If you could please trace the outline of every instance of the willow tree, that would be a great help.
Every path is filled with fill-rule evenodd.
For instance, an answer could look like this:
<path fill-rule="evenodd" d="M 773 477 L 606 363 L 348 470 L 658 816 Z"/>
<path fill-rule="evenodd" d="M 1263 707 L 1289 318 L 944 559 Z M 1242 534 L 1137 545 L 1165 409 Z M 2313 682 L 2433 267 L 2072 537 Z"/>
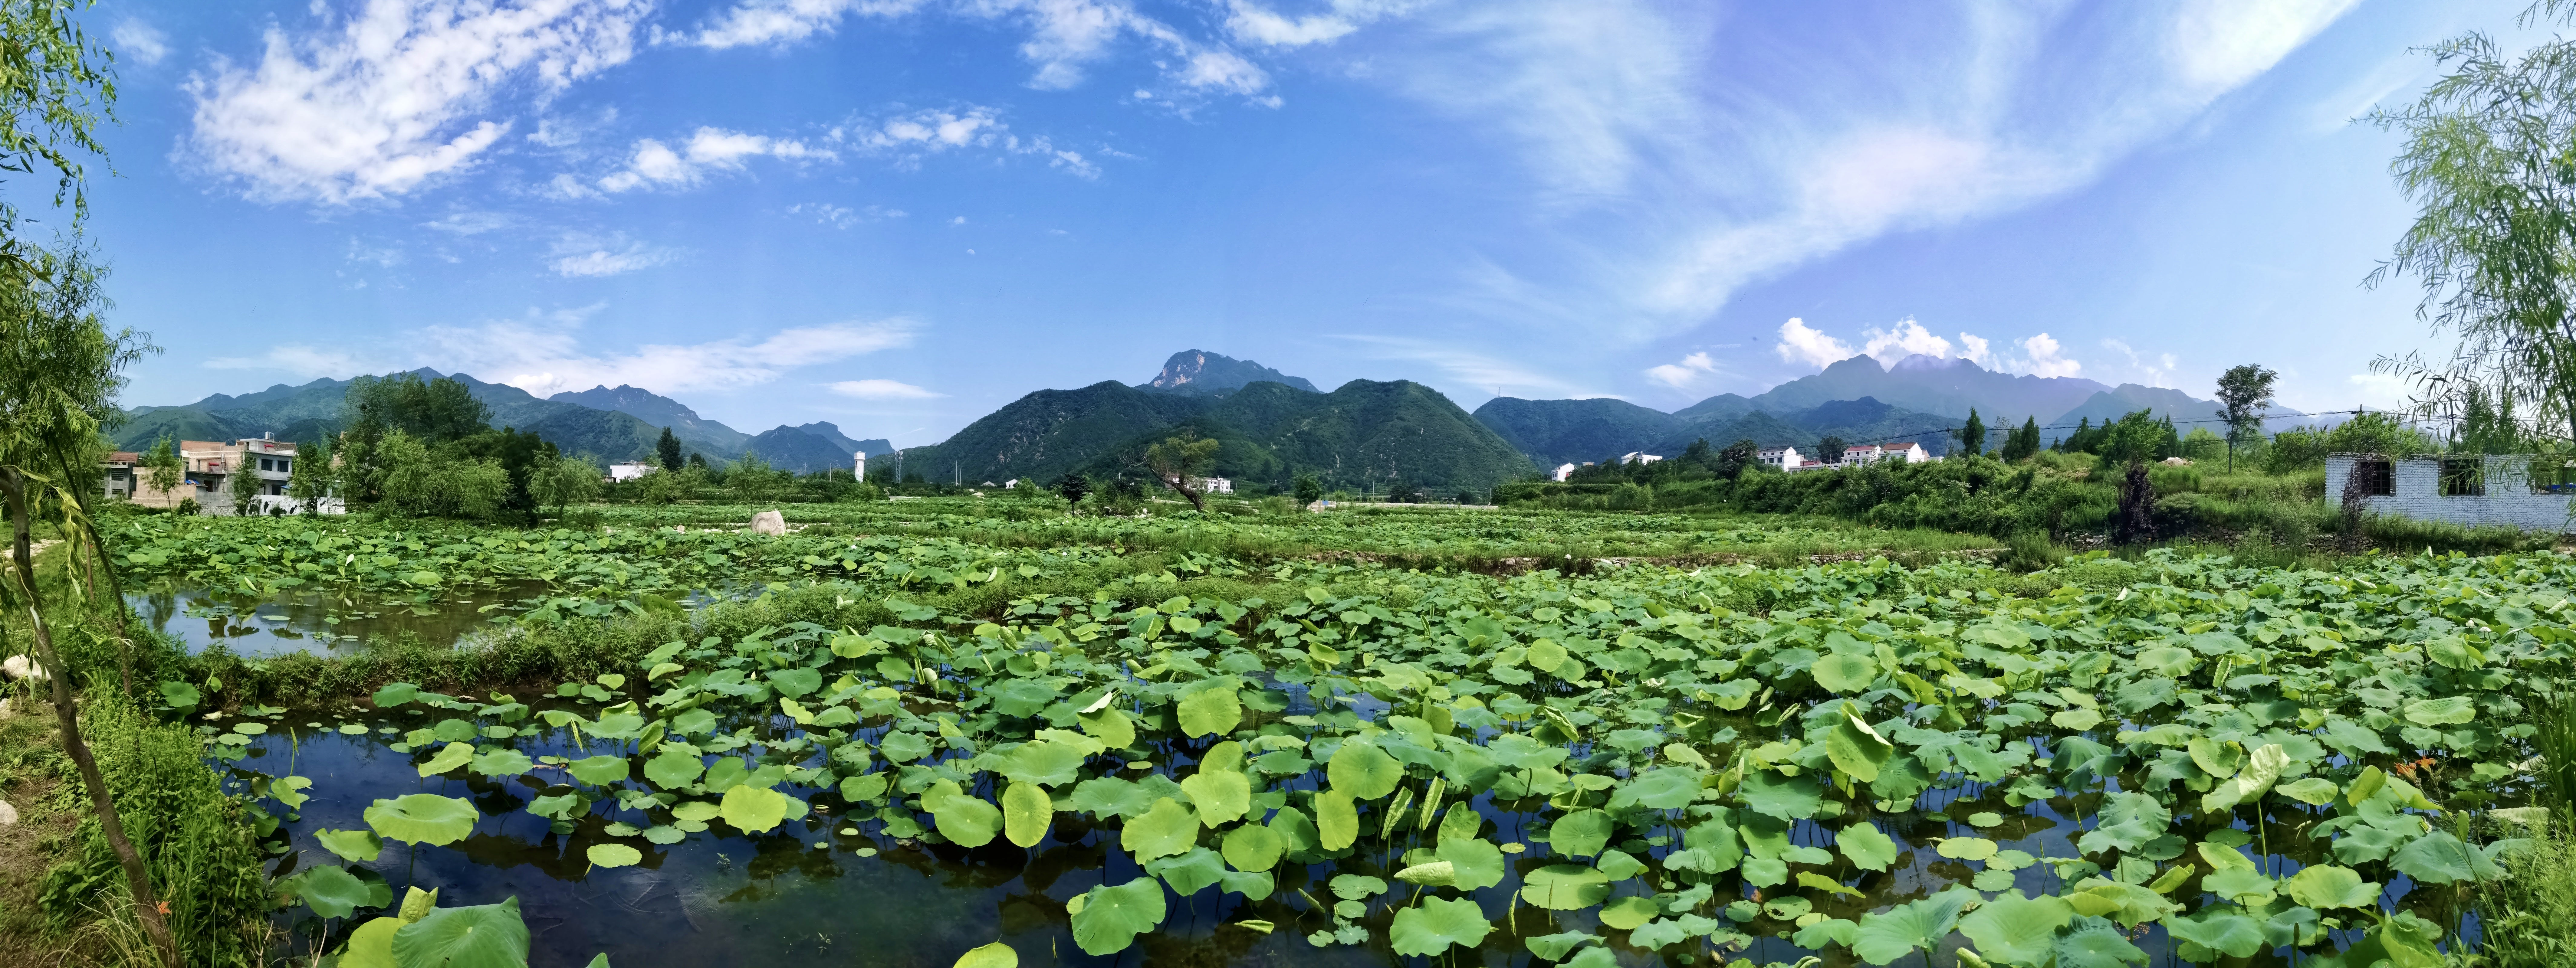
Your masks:
<path fill-rule="evenodd" d="M 2367 120 L 2406 139 L 2390 171 L 2419 212 L 2387 260 L 2366 278 L 2374 287 L 2398 275 L 2414 275 L 2424 290 L 2417 315 L 2457 340 L 2447 359 L 2415 353 L 2374 359 L 2373 371 L 2398 375 L 2415 387 L 2411 408 L 2419 417 L 2461 418 L 2475 387 L 2489 399 L 2509 401 L 2547 436 L 2576 441 L 2576 158 L 2565 147 L 2576 140 L 2576 41 L 2553 38 L 2516 54 L 2484 32 L 2471 32 L 2424 50 L 2449 70 L 2409 106 L 2374 110 Z M 2524 11 L 2520 22 L 2565 21 L 2576 11 L 2576 0 L 2543 0 Z"/>
<path fill-rule="evenodd" d="M 82 508 L 97 466 L 70 467 L 73 456 L 90 454 L 123 380 L 122 371 L 145 347 L 130 331 L 111 338 L 94 312 L 62 312 L 66 304 L 96 305 L 96 274 L 78 277 L 74 263 L 86 261 L 77 241 L 55 254 L 22 239 L 23 217 L 11 194 L 0 196 L 0 503 L 5 503 L 11 531 L 11 565 L 0 580 L 0 601 L 28 618 L 37 655 L 49 674 L 61 744 L 80 775 L 103 834 L 127 875 L 133 912 L 166 968 L 179 968 L 182 959 L 144 862 L 124 831 L 121 818 L 79 728 L 68 669 L 55 648 L 31 548 L 31 514 L 39 501 L 59 510 L 70 575 L 79 580 L 79 561 L 105 562 Z M 75 230 L 86 213 L 85 158 L 105 155 L 97 129 L 113 117 L 113 55 L 89 38 L 75 19 L 88 0 L 0 0 L 0 172 L 54 178 L 53 208 L 69 207 Z"/>

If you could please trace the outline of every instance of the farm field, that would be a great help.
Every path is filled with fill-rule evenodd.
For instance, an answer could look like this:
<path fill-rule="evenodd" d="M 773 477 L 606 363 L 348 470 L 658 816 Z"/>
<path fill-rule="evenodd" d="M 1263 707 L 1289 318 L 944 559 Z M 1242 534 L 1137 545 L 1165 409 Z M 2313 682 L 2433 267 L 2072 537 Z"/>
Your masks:
<path fill-rule="evenodd" d="M 1012 520 L 963 502 L 826 507 L 785 538 L 714 529 L 747 516 L 707 508 L 609 513 L 604 529 L 511 531 L 371 521 L 130 519 L 118 547 L 140 576 L 260 595 L 332 593 L 373 612 L 527 591 L 459 650 L 517 648 L 581 661 L 487 680 L 432 681 L 350 655 L 252 663 L 219 650 L 191 658 L 155 701 L 198 727 L 215 766 L 258 807 L 298 951 L 376 944 L 402 925 L 409 888 L 435 889 L 441 918 L 532 927 L 537 964 L 944 964 L 996 942 L 1029 964 L 1229 963 L 1910 964 L 2408 963 L 2479 929 L 2460 890 L 2510 863 L 2540 803 L 2532 709 L 2564 680 L 2575 560 L 2555 554 L 2346 558 L 2335 570 L 2286 571 L 2158 551 L 2133 562 L 2092 556 L 2023 576 L 1967 556 L 1797 564 L 1606 562 L 1484 570 L 1374 560 L 1408 545 L 1490 560 L 1550 537 L 1682 555 L 1861 541 L 1869 532 L 1700 519 L 1423 512 L 1291 520 Z M 1301 556 L 1202 551 L 1217 539 L 1310 549 Z"/>

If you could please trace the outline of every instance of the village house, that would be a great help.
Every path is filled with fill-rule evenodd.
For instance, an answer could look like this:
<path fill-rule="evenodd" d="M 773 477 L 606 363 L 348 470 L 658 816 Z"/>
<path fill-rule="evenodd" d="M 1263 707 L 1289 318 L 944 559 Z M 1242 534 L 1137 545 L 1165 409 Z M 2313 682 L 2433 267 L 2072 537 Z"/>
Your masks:
<path fill-rule="evenodd" d="M 108 454 L 102 459 L 103 492 L 109 500 L 131 499 L 138 482 L 138 468 L 142 455 L 132 452 L 116 451 Z"/>
<path fill-rule="evenodd" d="M 1763 464 L 1777 467 L 1784 471 L 1794 471 L 1800 469 L 1805 462 L 1804 458 L 1794 447 L 1788 446 L 1763 448 L 1757 451 L 1757 462 Z"/>
<path fill-rule="evenodd" d="M 186 500 L 194 500 L 198 506 L 214 514 L 232 514 L 230 477 L 238 472 L 252 475 L 259 481 L 259 495 L 283 497 L 291 474 L 297 445 L 265 436 L 258 438 L 243 438 L 230 443 L 182 440 L 176 445 L 182 468 L 182 485 L 166 492 L 149 486 L 150 469 L 142 465 L 142 454 L 122 455 L 134 458 L 126 467 L 132 484 L 127 495 L 140 506 L 173 509 Z M 107 464 L 108 481 L 114 484 L 114 460 Z"/>
<path fill-rule="evenodd" d="M 608 480 L 612 483 L 620 483 L 633 480 L 661 470 L 660 464 L 647 462 L 629 462 L 609 465 Z"/>

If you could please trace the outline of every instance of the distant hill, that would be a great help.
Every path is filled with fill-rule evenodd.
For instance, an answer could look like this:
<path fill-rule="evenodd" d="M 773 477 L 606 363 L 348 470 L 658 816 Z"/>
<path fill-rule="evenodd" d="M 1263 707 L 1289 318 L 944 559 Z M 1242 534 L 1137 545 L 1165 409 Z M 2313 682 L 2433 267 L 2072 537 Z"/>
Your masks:
<path fill-rule="evenodd" d="M 2213 419 L 2221 406 L 2214 402 L 2197 400 L 2178 390 L 2130 384 L 2123 385 L 2097 393 L 2055 419 L 2042 418 L 2044 425 L 2073 425 L 2088 419 L 2095 425 L 2117 420 L 2126 414 L 2140 410 L 2150 410 L 2156 418 L 2170 417 L 2177 421 Z M 2072 431 L 2059 431 L 2042 436 L 2061 436 Z"/>
<path fill-rule="evenodd" d="M 2074 377 L 2042 377 L 1991 372 L 1968 360 L 1915 355 L 1883 368 L 1872 356 L 1860 355 L 1833 364 L 1818 373 L 1787 382 L 1749 399 L 1758 409 L 1777 414 L 1813 408 L 1831 402 L 1869 397 L 1911 410 L 1963 420 L 1973 406 L 1989 425 L 2008 420 L 2017 425 L 2030 416 L 2047 423 L 2109 387 L 2092 380 Z"/>
<path fill-rule="evenodd" d="M 1222 442 L 1210 472 L 1249 483 L 1284 486 L 1300 473 L 1314 473 L 1329 485 L 1385 487 L 1398 479 L 1432 490 L 1485 489 L 1533 470 L 1526 457 L 1436 391 L 1411 381 L 1353 381 L 1330 393 L 1305 392 L 1276 379 L 1249 383 L 1221 396 L 1151 391 L 1108 381 L 1073 390 L 1036 390 L 970 425 L 939 445 L 904 450 L 894 459 L 904 472 L 933 480 L 973 483 L 1025 478 L 1048 482 L 1072 470 L 1106 477 L 1140 468 L 1147 445 L 1185 429 Z"/>
<path fill-rule="evenodd" d="M 283 440 L 305 440 L 339 432 L 342 405 L 351 381 L 325 379 L 298 386 L 277 385 L 258 393 L 235 396 L 217 394 L 181 407 L 136 407 L 113 436 L 119 448 L 143 450 L 166 432 L 179 439 L 224 440 L 272 434 Z M 534 433 L 568 453 L 587 454 L 610 462 L 652 457 L 661 427 L 629 414 L 537 398 L 513 386 L 483 382 L 463 373 L 451 375 L 492 410 L 492 425 Z M 739 457 L 739 446 L 727 446 L 674 429 L 686 447 L 716 459 Z M 424 367 L 413 372 L 428 380 L 449 376 Z"/>
<path fill-rule="evenodd" d="M 712 456 L 739 455 L 752 437 L 719 422 L 700 417 L 694 410 L 676 401 L 633 386 L 622 384 L 614 389 L 601 385 L 588 390 L 559 392 L 545 399 L 553 402 L 574 404 L 588 408 L 629 414 L 657 427 L 670 427 L 677 438 Z"/>
<path fill-rule="evenodd" d="M 1564 463 L 1595 461 L 1659 444 L 1691 420 L 1614 399 L 1537 400 L 1497 397 L 1478 407 L 1473 416 L 1544 469 Z"/>
<path fill-rule="evenodd" d="M 1760 404 L 1734 393 L 1725 393 L 1701 401 L 1689 407 L 1673 412 L 1672 416 L 1688 423 L 1727 419 L 1764 409 Z"/>
<path fill-rule="evenodd" d="M 1302 391 L 1317 393 L 1322 392 L 1305 379 L 1291 376 L 1248 360 L 1237 360 L 1223 355 L 1194 349 L 1174 354 L 1155 377 L 1136 388 L 1149 391 L 1193 395 L 1223 395 L 1256 382 L 1277 382 Z"/>

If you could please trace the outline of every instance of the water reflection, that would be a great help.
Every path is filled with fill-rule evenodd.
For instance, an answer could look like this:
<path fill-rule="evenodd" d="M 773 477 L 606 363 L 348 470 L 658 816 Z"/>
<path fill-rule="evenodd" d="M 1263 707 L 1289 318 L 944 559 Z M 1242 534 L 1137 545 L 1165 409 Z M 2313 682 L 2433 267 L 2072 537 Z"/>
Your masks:
<path fill-rule="evenodd" d="M 509 614 L 517 602 L 545 591 L 543 583 L 529 582 L 490 587 L 469 587 L 405 596 L 368 595 L 315 588 L 281 590 L 263 595 L 227 593 L 203 587 L 164 583 L 128 592 L 126 599 L 144 621 L 182 644 L 193 655 L 221 642 L 234 654 L 257 658 L 304 651 L 324 655 L 346 655 L 360 650 L 369 638 L 409 636 L 431 646 L 449 646 L 473 631 L 490 626 L 494 617 Z"/>

